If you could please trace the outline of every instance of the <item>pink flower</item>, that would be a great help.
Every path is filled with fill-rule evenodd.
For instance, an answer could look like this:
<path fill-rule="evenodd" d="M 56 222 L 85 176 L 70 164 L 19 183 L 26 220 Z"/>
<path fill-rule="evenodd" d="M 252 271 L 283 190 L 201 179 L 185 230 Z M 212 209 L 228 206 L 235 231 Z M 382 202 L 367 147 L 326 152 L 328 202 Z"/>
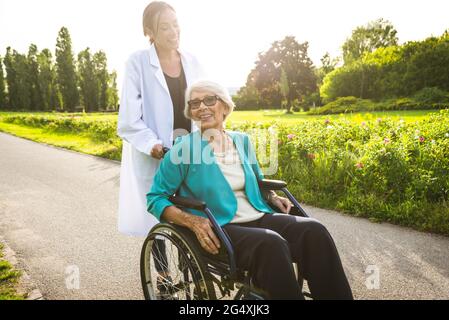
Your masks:
<path fill-rule="evenodd" d="M 358 168 L 356 169 L 362 169 L 364 166 L 364 164 L 360 162 L 359 162 L 354 165 Z"/>
<path fill-rule="evenodd" d="M 296 137 L 294 134 L 290 134 L 286 137 L 290 140 L 291 140 Z"/>
<path fill-rule="evenodd" d="M 307 158 L 308 158 L 312 160 L 313 160 L 317 157 L 316 156 L 315 154 L 307 154 Z"/>
<path fill-rule="evenodd" d="M 366 126 L 366 122 L 364 120 L 362 123 L 361 121 L 361 126 L 364 127 Z"/>
<path fill-rule="evenodd" d="M 422 143 L 426 142 L 425 141 L 425 138 L 422 136 L 419 137 L 419 142 Z"/>
<path fill-rule="evenodd" d="M 325 122 L 325 124 L 329 124 L 331 122 L 330 119 L 326 119 Z"/>
<path fill-rule="evenodd" d="M 389 144 L 390 143 L 390 139 L 386 138 L 384 140 L 384 144 Z"/>

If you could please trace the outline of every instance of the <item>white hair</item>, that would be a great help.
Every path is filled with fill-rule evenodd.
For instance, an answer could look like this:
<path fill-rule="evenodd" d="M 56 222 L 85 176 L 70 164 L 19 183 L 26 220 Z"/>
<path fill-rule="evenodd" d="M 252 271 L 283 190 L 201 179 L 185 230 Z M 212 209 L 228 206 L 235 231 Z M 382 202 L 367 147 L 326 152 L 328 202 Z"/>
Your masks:
<path fill-rule="evenodd" d="M 221 85 L 213 81 L 207 80 L 200 80 L 195 82 L 187 88 L 185 96 L 185 105 L 184 114 L 187 119 L 191 119 L 191 111 L 188 102 L 191 98 L 192 92 L 205 92 L 213 94 L 218 96 L 224 103 L 227 110 L 225 118 L 232 112 L 235 107 L 235 105 L 227 89 Z"/>

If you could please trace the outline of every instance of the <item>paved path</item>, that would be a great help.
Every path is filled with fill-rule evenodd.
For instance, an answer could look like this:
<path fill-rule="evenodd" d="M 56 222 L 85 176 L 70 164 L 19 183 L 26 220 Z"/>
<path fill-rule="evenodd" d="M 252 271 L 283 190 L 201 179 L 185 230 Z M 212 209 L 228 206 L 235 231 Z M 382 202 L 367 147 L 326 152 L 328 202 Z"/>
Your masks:
<path fill-rule="evenodd" d="M 0 133 L 0 233 L 26 267 L 26 271 L 34 280 L 46 299 L 142 299 L 139 276 L 139 261 L 140 249 L 143 239 L 126 237 L 116 231 L 117 200 L 119 181 L 119 163 L 43 145 Z M 420 232 L 388 224 L 378 224 L 330 211 L 305 206 L 309 213 L 323 222 L 334 236 L 356 299 L 449 299 L 449 238 Z M 369 276 L 366 270 L 379 274 L 379 289 L 368 289 L 366 283 Z M 80 289 L 72 289 L 70 279 L 79 270 L 80 275 Z M 375 287 L 377 281 L 367 281 Z"/>

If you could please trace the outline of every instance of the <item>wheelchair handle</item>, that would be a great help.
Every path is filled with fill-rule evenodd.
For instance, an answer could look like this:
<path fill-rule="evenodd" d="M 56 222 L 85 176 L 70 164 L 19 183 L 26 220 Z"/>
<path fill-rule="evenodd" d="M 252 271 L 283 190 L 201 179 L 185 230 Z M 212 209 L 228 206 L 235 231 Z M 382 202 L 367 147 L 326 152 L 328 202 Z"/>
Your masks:
<path fill-rule="evenodd" d="M 278 180 L 274 180 L 262 179 L 264 180 L 259 180 L 258 183 L 259 187 L 264 190 L 281 190 L 287 186 L 287 183 L 283 181 Z"/>
<path fill-rule="evenodd" d="M 206 203 L 195 199 L 178 196 L 169 196 L 169 201 L 176 205 L 187 208 L 203 211 L 206 209 Z"/>

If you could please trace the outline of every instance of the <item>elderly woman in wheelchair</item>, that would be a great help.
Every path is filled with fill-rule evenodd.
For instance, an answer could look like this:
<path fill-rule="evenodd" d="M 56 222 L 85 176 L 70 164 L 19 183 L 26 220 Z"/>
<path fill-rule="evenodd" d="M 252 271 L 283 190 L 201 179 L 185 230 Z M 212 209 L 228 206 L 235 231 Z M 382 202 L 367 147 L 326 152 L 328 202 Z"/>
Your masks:
<path fill-rule="evenodd" d="M 154 179 L 153 186 L 147 195 L 148 211 L 162 222 L 153 228 L 143 246 L 141 264 L 142 282 L 146 299 L 216 299 L 219 294 L 226 295 L 236 291 L 234 285 L 240 289 L 234 298 L 303 299 L 302 279 L 306 280 L 313 299 L 352 299 L 352 293 L 343 269 L 334 241 L 325 227 L 315 219 L 309 218 L 281 181 L 265 181 L 247 134 L 224 130 L 224 122 L 234 108 L 234 104 L 227 91 L 219 84 L 209 81 L 199 81 L 187 89 L 185 116 L 196 122 L 200 130 L 179 138 L 172 149 L 166 154 Z M 282 190 L 288 198 L 281 197 L 273 190 Z"/>

